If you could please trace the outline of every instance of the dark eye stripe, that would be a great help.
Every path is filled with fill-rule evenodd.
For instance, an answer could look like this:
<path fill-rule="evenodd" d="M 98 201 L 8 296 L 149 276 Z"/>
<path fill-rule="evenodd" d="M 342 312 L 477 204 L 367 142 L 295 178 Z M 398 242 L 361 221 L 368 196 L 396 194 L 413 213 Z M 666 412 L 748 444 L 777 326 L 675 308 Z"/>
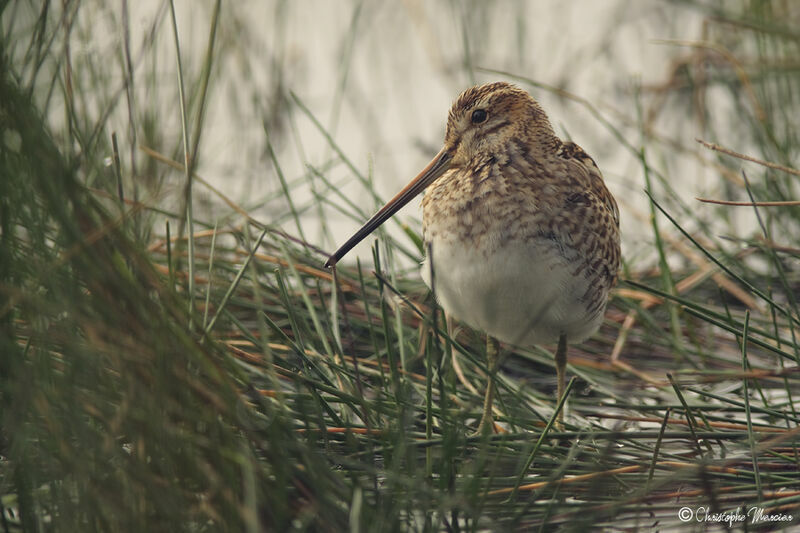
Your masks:
<path fill-rule="evenodd" d="M 509 125 L 510 123 L 511 122 L 506 120 L 501 122 L 494 125 L 490 128 L 483 131 L 484 136 L 486 134 L 492 133 L 496 131 Z"/>

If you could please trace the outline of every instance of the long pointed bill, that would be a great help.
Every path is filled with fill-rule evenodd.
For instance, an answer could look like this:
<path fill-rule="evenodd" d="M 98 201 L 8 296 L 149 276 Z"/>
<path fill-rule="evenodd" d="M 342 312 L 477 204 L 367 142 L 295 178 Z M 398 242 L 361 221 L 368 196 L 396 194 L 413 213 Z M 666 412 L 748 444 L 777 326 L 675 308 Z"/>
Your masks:
<path fill-rule="evenodd" d="M 423 170 L 402 190 L 379 210 L 343 245 L 333 254 L 329 257 L 325 264 L 326 267 L 332 267 L 355 246 L 359 243 L 410 201 L 450 167 L 451 155 L 443 148 Z"/>

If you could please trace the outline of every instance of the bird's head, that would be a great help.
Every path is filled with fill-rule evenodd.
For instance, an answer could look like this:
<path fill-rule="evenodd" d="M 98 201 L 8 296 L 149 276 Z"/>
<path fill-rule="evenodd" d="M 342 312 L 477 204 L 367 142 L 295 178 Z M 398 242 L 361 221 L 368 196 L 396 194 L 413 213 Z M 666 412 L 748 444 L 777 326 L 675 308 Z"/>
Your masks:
<path fill-rule="evenodd" d="M 333 266 L 351 249 L 428 186 L 449 170 L 503 155 L 504 150 L 516 143 L 524 150 L 533 154 L 555 150 L 559 142 L 545 113 L 536 101 L 524 90 L 505 82 L 495 82 L 466 89 L 456 100 L 449 111 L 446 134 L 443 148 L 423 170 L 402 190 L 370 219 L 326 261 L 326 266 Z"/>
<path fill-rule="evenodd" d="M 504 82 L 495 82 L 466 89 L 455 101 L 449 112 L 443 152 L 447 152 L 450 166 L 457 167 L 465 166 L 473 162 L 499 155 L 515 143 L 522 144 L 529 150 L 543 150 L 554 149 L 559 142 L 545 113 L 536 101 L 525 91 L 514 85 Z"/>

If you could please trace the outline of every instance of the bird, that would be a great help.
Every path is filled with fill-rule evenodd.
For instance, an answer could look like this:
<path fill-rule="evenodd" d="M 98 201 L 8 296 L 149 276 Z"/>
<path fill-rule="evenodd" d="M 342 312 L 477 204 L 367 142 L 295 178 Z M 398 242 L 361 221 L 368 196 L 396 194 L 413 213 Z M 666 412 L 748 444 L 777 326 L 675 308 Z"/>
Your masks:
<path fill-rule="evenodd" d="M 486 355 L 489 374 L 477 435 L 496 429 L 492 415 L 496 375 L 500 361 L 500 342 L 517 347 L 558 343 L 554 356 L 558 400 L 564 396 L 568 344 L 578 344 L 596 332 L 603 321 L 611 289 L 616 285 L 620 256 L 619 209 L 594 160 L 574 142 L 559 139 L 542 107 L 528 92 L 511 83 L 500 81 L 467 88 L 457 97 L 449 111 L 443 146 L 427 166 L 327 259 L 325 266 L 331 268 L 349 251 L 422 191 L 423 237 L 426 253 L 420 273 L 446 315 L 487 334 Z M 556 422 L 563 428 L 563 408 Z"/>

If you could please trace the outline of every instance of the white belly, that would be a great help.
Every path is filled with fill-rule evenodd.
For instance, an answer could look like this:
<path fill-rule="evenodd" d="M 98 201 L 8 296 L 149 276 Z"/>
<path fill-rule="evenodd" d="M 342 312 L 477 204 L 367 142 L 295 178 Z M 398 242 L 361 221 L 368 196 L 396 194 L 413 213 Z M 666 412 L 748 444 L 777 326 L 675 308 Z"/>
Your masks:
<path fill-rule="evenodd" d="M 427 285 L 432 288 L 440 305 L 451 316 L 504 342 L 523 346 L 553 342 L 565 333 L 569 342 L 579 342 L 596 331 L 603 319 L 604 309 L 589 311 L 590 304 L 585 298 L 590 283 L 581 275 L 575 276 L 576 267 L 559 250 L 553 241 L 544 239 L 527 242 L 513 240 L 490 254 L 456 241 L 436 239 L 432 244 L 434 278 L 433 287 L 431 281 L 431 265 L 428 257 L 422 264 L 422 275 Z"/>

